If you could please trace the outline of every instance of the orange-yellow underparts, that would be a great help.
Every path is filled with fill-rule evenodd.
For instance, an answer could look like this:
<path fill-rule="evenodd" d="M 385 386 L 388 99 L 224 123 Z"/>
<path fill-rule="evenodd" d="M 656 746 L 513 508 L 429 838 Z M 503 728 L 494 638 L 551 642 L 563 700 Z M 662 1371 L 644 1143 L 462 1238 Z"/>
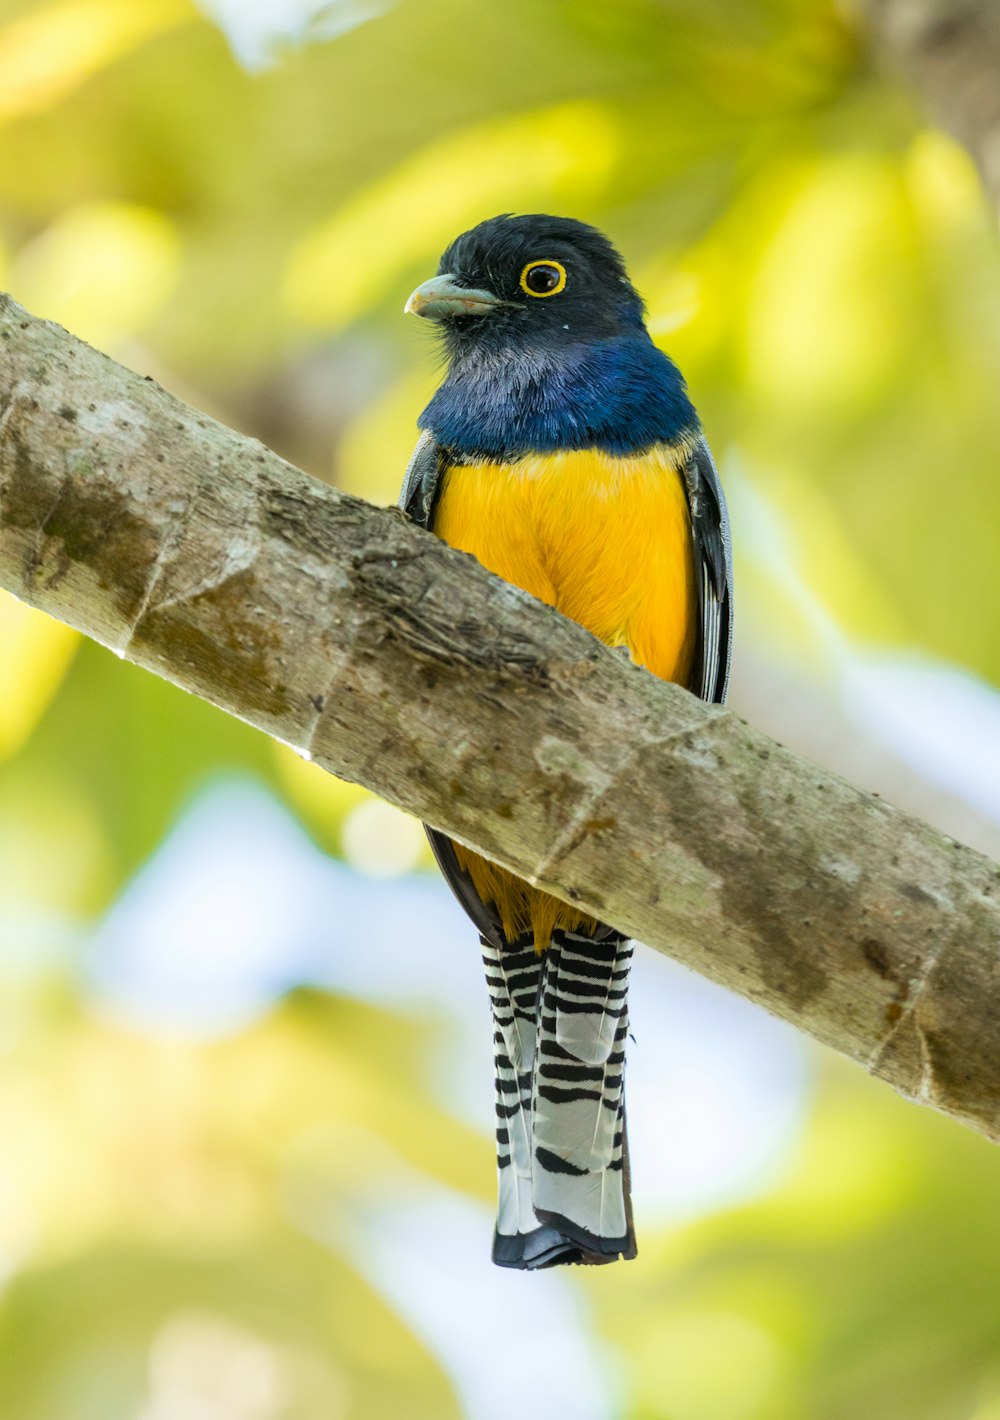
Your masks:
<path fill-rule="evenodd" d="M 475 556 L 484 566 L 564 613 L 609 645 L 627 647 L 632 658 L 663 679 L 687 683 L 696 643 L 697 607 L 689 514 L 679 466 L 683 451 L 662 446 L 639 457 L 619 457 L 591 449 L 527 456 L 511 464 L 479 463 L 451 466 L 444 474 L 432 530 L 446 542 Z M 592 920 L 455 843 L 459 864 L 469 872 L 479 897 L 496 907 L 509 942 L 531 928 L 537 950 L 547 948 L 553 928 L 589 926 Z"/>

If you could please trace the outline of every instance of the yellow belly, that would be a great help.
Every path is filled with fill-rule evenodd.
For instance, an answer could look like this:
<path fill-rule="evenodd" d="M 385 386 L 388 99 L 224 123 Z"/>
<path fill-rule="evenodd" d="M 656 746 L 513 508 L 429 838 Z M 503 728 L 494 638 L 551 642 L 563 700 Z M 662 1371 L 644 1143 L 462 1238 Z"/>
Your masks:
<path fill-rule="evenodd" d="M 475 556 L 484 566 L 564 613 L 609 645 L 627 647 L 633 659 L 662 678 L 685 683 L 689 679 L 696 641 L 697 608 L 689 514 L 676 452 L 664 447 L 638 457 L 617 457 L 589 449 L 528 456 L 511 465 L 484 463 L 451 466 L 444 474 L 432 530 L 446 542 Z M 456 844 L 456 853 L 482 900 L 495 905 L 509 941 L 531 928 L 539 951 L 548 945 L 553 928 L 586 925 L 592 920 Z"/>

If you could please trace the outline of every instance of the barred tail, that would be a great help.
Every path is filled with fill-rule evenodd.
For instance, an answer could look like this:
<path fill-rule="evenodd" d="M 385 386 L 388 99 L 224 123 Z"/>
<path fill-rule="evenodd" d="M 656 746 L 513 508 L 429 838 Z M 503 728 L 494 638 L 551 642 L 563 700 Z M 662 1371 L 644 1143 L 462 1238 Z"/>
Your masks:
<path fill-rule="evenodd" d="M 499 1200 L 493 1251 L 494 1261 L 500 1265 L 518 1268 L 537 1268 L 570 1259 L 563 1256 L 572 1245 L 536 1217 L 532 1205 L 532 1147 L 531 1106 L 537 1014 L 544 960 L 536 953 L 531 932 L 520 940 L 502 950 L 483 940 L 484 960 L 493 1013 L 496 1084 L 497 1146 Z"/>
<path fill-rule="evenodd" d="M 530 942 L 518 943 L 503 952 L 483 940 L 484 961 L 493 1012 L 499 1197 L 497 1234 L 517 1238 L 539 1226 L 531 1208 L 531 1136 L 530 1113 L 531 1077 L 534 1048 L 535 1016 L 541 972 L 541 959 L 537 957 Z"/>
<path fill-rule="evenodd" d="M 502 1266 L 533 1269 L 564 1263 L 599 1263 L 636 1255 L 629 1199 L 623 1092 L 624 1047 L 627 1030 L 627 983 L 632 947 L 615 933 L 596 941 L 584 934 L 556 931 L 547 953 L 538 956 L 530 933 L 503 950 L 483 942 L 495 1029 L 499 1205 L 493 1257 Z"/>
<path fill-rule="evenodd" d="M 557 931 L 546 955 L 536 1045 L 533 1103 L 533 1206 L 537 1216 L 575 1242 L 583 1254 L 580 1260 L 595 1263 L 636 1256 L 629 1190 L 624 1098 L 624 1065 L 628 1021 L 627 994 L 633 944 L 615 933 L 596 939 L 575 931 Z"/>

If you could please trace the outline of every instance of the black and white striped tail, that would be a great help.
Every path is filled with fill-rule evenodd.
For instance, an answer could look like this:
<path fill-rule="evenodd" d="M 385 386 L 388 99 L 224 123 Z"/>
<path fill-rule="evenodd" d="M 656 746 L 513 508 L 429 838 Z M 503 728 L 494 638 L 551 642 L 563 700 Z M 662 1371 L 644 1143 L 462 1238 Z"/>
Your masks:
<path fill-rule="evenodd" d="M 557 929 L 547 952 L 537 955 L 530 934 L 502 950 L 484 942 L 484 955 L 495 1026 L 499 1203 L 493 1258 L 499 1265 L 532 1269 L 564 1263 L 601 1263 L 636 1256 L 629 1195 L 623 1081 L 631 943 L 605 929 L 599 938 Z"/>

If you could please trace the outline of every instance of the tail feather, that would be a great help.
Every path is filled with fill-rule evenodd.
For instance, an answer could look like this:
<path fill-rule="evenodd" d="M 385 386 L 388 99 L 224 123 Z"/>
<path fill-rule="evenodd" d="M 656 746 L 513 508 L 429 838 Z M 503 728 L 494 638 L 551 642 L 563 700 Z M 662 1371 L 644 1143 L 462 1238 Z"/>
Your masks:
<path fill-rule="evenodd" d="M 577 932 L 556 933 L 546 958 L 537 1036 L 533 1122 L 534 1160 L 532 1201 L 536 1216 L 563 1231 L 584 1250 L 600 1258 L 636 1255 L 625 1169 L 624 1060 L 628 1028 L 627 989 L 633 945 L 617 935 L 596 940 Z"/>
<path fill-rule="evenodd" d="M 632 945 L 614 933 L 596 939 L 583 933 L 556 931 L 545 955 L 535 954 L 530 934 L 502 950 L 484 941 L 484 956 L 495 1026 L 499 1206 L 493 1256 L 499 1265 L 535 1269 L 563 1263 L 599 1263 L 636 1255 L 629 1199 L 623 1091 L 624 1046 L 628 1028 L 627 985 Z"/>
<path fill-rule="evenodd" d="M 537 956 L 529 939 L 502 951 L 484 940 L 483 951 L 494 1022 L 498 1181 L 499 1191 L 497 1237 L 515 1240 L 514 1252 L 521 1257 L 521 1239 L 540 1228 L 532 1208 L 531 1159 L 531 1090 L 535 1042 L 535 1023 L 543 960 Z M 517 1260 L 504 1265 L 524 1265 Z"/>

